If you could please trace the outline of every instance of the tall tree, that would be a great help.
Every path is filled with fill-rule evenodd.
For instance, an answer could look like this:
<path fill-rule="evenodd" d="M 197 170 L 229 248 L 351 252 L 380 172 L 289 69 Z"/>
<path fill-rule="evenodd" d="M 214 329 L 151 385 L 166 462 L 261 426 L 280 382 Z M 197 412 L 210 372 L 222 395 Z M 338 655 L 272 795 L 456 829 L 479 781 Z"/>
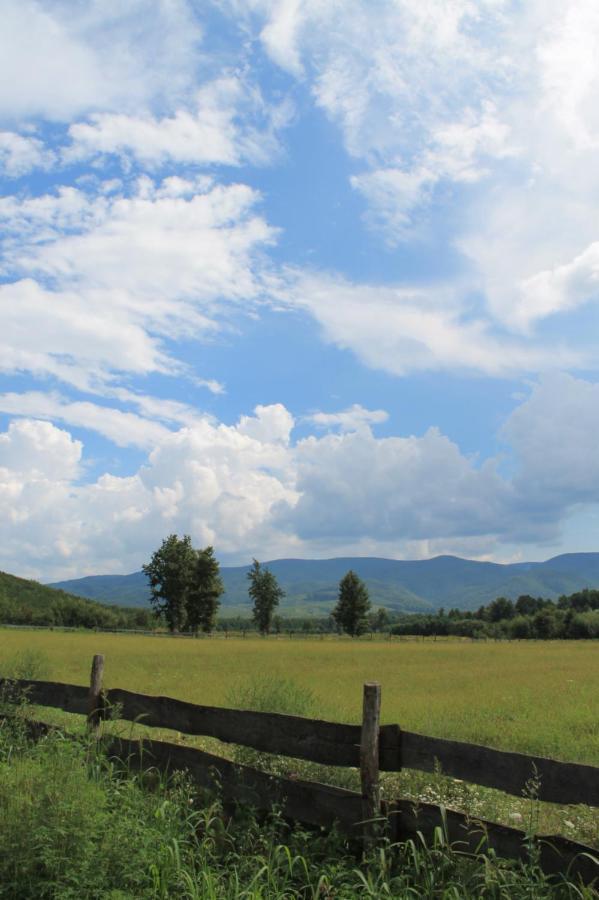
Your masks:
<path fill-rule="evenodd" d="M 186 535 L 180 540 L 176 534 L 170 534 L 162 543 L 159 549 L 153 553 L 150 562 L 141 567 L 148 579 L 151 592 L 150 601 L 154 608 L 156 615 L 164 617 L 171 632 L 181 631 L 185 627 L 187 614 L 186 604 L 188 588 L 191 582 L 196 555 L 191 544 L 190 536 Z"/>
<path fill-rule="evenodd" d="M 200 629 L 206 633 L 211 632 L 215 625 L 216 614 L 220 603 L 220 597 L 224 591 L 224 586 L 219 574 L 219 564 L 214 555 L 213 547 L 209 546 L 202 550 L 197 551 L 186 596 L 187 627 L 196 634 Z"/>
<path fill-rule="evenodd" d="M 352 636 L 360 635 L 368 629 L 368 621 L 367 617 L 370 610 L 370 602 L 368 593 L 365 583 L 350 569 L 339 583 L 339 591 L 337 604 L 332 615 L 338 627 Z"/>
<path fill-rule="evenodd" d="M 253 618 L 261 634 L 265 635 L 269 633 L 271 628 L 273 613 L 280 601 L 285 595 L 273 573 L 254 559 L 253 564 L 247 575 L 250 584 L 248 592 L 254 603 L 253 608 Z"/>

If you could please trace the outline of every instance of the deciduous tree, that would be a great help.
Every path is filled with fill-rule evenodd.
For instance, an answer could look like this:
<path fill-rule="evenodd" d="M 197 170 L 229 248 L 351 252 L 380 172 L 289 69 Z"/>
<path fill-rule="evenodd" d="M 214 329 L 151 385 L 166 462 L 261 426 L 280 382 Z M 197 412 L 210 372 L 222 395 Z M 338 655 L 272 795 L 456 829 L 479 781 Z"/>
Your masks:
<path fill-rule="evenodd" d="M 265 635 L 269 633 L 271 628 L 273 613 L 280 601 L 285 595 L 273 573 L 254 559 L 252 566 L 247 574 L 250 584 L 248 590 L 249 595 L 253 601 L 253 618 L 261 634 Z"/>
<path fill-rule="evenodd" d="M 164 617 L 171 632 L 181 631 L 185 627 L 187 615 L 187 592 L 192 579 L 192 574 L 196 558 L 191 542 L 190 536 L 186 535 L 180 540 L 176 534 L 170 534 L 162 543 L 159 549 L 153 553 L 150 562 L 141 567 L 148 579 L 151 592 L 150 601 L 156 614 Z"/>
<path fill-rule="evenodd" d="M 209 546 L 204 549 L 197 551 L 186 596 L 187 627 L 196 634 L 200 629 L 206 633 L 211 632 L 215 625 L 216 615 L 220 602 L 220 597 L 224 590 L 223 583 L 219 575 L 219 564 L 215 557 L 213 548 Z"/>

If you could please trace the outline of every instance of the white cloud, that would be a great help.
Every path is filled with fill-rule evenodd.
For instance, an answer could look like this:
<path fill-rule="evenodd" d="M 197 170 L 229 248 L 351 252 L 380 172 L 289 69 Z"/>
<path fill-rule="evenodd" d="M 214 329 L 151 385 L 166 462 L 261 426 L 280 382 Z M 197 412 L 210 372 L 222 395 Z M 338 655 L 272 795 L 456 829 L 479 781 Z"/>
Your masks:
<path fill-rule="evenodd" d="M 216 163 L 236 166 L 244 162 L 261 164 L 270 161 L 279 151 L 277 131 L 287 124 L 291 111 L 288 103 L 270 108 L 256 89 L 252 89 L 237 75 L 232 74 L 207 84 L 199 90 L 190 108 L 180 108 L 174 114 L 160 118 L 147 114 L 143 116 L 118 113 L 95 113 L 89 122 L 74 123 L 68 130 L 73 143 L 64 153 L 65 159 L 72 161 L 99 154 L 133 155 L 142 165 L 152 167 L 170 163 L 204 165 Z"/>
<path fill-rule="evenodd" d="M 473 370 L 496 376 L 516 372 L 581 365 L 583 355 L 564 346 L 548 347 L 497 333 L 491 320 L 483 314 L 475 317 L 455 291 L 434 286 L 409 288 L 350 283 L 342 279 L 318 274 L 293 276 L 289 273 L 288 285 L 281 294 L 289 303 L 309 311 L 321 325 L 326 339 L 341 347 L 351 349 L 366 365 L 400 375 L 419 370 Z"/>
<path fill-rule="evenodd" d="M 78 477 L 82 450 L 81 442 L 73 439 L 68 433 L 57 428 L 50 423 L 27 419 L 11 422 L 8 431 L 0 435 L 0 466 L 6 475 L 17 476 L 26 476 L 29 481 L 48 480 L 56 482 L 70 481 Z"/>
<path fill-rule="evenodd" d="M 265 406 L 260 404 L 256 407 L 254 416 L 242 416 L 237 427 L 239 432 L 261 442 L 288 444 L 294 423 L 293 417 L 281 403 Z"/>
<path fill-rule="evenodd" d="M 557 266 L 550 270 L 538 272 L 521 283 L 520 290 L 523 300 L 519 310 L 525 324 L 558 312 L 563 312 L 574 307 L 599 298 L 599 241 L 596 241 L 573 259 L 565 264 Z"/>
<path fill-rule="evenodd" d="M 595 158 L 599 140 L 599 117 L 596 100 L 599 77 L 599 14 L 595 0 L 536 0 L 522 5 L 511 0 L 428 0 L 419 3 L 403 0 L 374 7 L 364 0 L 331 3 L 260 0 L 240 4 L 230 0 L 236 16 L 245 16 L 274 62 L 305 83 L 318 106 L 338 125 L 347 151 L 357 168 L 350 181 L 368 202 L 366 221 L 383 232 L 388 243 L 425 241 L 443 234 L 464 257 L 458 292 L 478 292 L 486 301 L 489 318 L 510 330 L 527 334 L 544 318 L 596 298 L 593 281 L 567 271 L 587 262 L 598 239 L 595 211 L 599 195 L 599 177 Z"/>
<path fill-rule="evenodd" d="M 83 447 L 69 433 L 49 423 L 21 418 L 0 437 L 0 569 L 52 579 L 88 573 L 137 569 L 168 532 L 190 533 L 197 545 L 213 544 L 222 558 L 243 562 L 250 558 L 350 554 L 416 558 L 454 552 L 488 559 L 556 541 L 561 527 L 574 510 L 594 509 L 599 500 L 599 467 L 595 450 L 599 437 L 599 386 L 564 375 L 550 375 L 538 383 L 508 418 L 502 433 L 513 453 L 512 475 L 499 473 L 497 460 L 478 461 L 463 454 L 456 444 L 434 427 L 422 435 L 375 437 L 362 417 L 351 430 L 291 441 L 294 419 L 281 403 L 260 407 L 231 427 L 203 417 L 173 432 L 157 434 L 157 442 L 138 471 L 126 479 L 106 473 L 92 483 L 79 482 Z M 66 408 L 64 417 L 81 412 Z"/>
<path fill-rule="evenodd" d="M 35 116 L 62 121 L 93 110 L 115 110 L 132 112 L 140 107 L 162 106 L 182 98 L 193 83 L 199 60 L 197 50 L 202 34 L 184 0 L 130 0 L 125 4 L 109 0 L 93 0 L 89 3 L 75 4 L 67 0 L 6 0 L 2 6 L 2 28 L 0 34 L 0 116 L 17 120 Z"/>
<path fill-rule="evenodd" d="M 342 411 L 334 413 L 317 412 L 305 417 L 306 421 L 312 422 L 315 426 L 326 428 L 338 428 L 342 431 L 353 431 L 365 427 L 386 422 L 389 417 L 387 412 L 383 410 L 370 410 L 357 403 Z"/>
<path fill-rule="evenodd" d="M 169 433 L 168 429 L 158 423 L 132 413 L 86 401 L 69 401 L 54 392 L 48 393 L 30 391 L 22 393 L 10 393 L 0 394 L 0 411 L 10 414 L 63 422 L 69 425 L 91 430 L 100 434 L 120 447 L 134 446 L 150 449 L 163 440 Z"/>
<path fill-rule="evenodd" d="M 376 12 L 367 2 L 332 3 L 255 0 L 249 4 L 232 4 L 237 15 L 257 14 L 262 42 L 273 61 L 295 76 L 307 80 L 316 103 L 340 126 L 348 153 L 367 164 L 368 170 L 352 179 L 355 187 L 366 194 L 391 233 L 400 238 L 404 225 L 401 214 L 427 200 L 427 192 L 419 189 L 446 179 L 459 182 L 478 180 L 485 171 L 485 161 L 513 153 L 508 125 L 494 104 L 494 95 L 512 71 L 514 65 L 506 50 L 507 3 L 433 0 L 416 4 L 407 0 L 377 6 Z M 394 201 L 384 197 L 384 181 L 396 194 L 398 212 L 389 214 Z"/>
<path fill-rule="evenodd" d="M 433 428 L 421 437 L 376 439 L 367 428 L 356 432 L 302 440 L 297 447 L 297 488 L 301 496 L 287 520 L 302 538 L 325 537 L 330 540 L 367 537 L 385 540 L 425 539 L 439 537 L 496 534 L 503 531 L 510 491 L 489 463 L 478 470 L 460 452 L 458 447 Z"/>
<path fill-rule="evenodd" d="M 12 178 L 19 177 L 35 169 L 49 169 L 55 162 L 56 158 L 53 152 L 45 148 L 43 142 L 37 138 L 29 136 L 24 136 L 10 131 L 0 131 L 0 175 Z"/>
<path fill-rule="evenodd" d="M 505 423 L 502 433 L 513 449 L 518 467 L 515 480 L 519 493 L 538 508 L 541 515 L 549 515 L 554 518 L 556 509 L 561 511 L 578 503 L 589 504 L 599 502 L 599 456 L 596 451 L 599 444 L 599 385 L 562 373 L 550 373 L 534 385 L 528 398 L 518 406 Z"/>
<path fill-rule="evenodd" d="M 83 572 L 136 569 L 169 531 L 189 532 L 197 544 L 215 543 L 221 553 L 240 552 L 241 547 L 277 547 L 281 541 L 269 520 L 273 506 L 294 503 L 293 472 L 288 449 L 282 442 L 284 424 L 291 418 L 281 406 L 257 409 L 257 437 L 250 436 L 250 417 L 245 417 L 238 426 L 223 426 L 204 420 L 164 436 L 137 473 L 124 479 L 106 473 L 92 484 L 77 483 L 81 444 L 51 423 L 21 420 L 12 424 L 8 432 L 0 437 L 0 566 L 9 571 L 55 577 Z"/>
<path fill-rule="evenodd" d="M 122 373 L 181 372 L 183 367 L 165 351 L 163 341 L 184 336 L 197 338 L 212 333 L 231 309 L 242 310 L 257 301 L 263 288 L 261 250 L 274 239 L 274 232 L 252 209 L 259 196 L 245 185 L 221 186 L 169 178 L 159 186 L 147 178 L 140 179 L 132 197 L 119 193 L 90 195 L 73 188 L 64 188 L 56 194 L 28 199 L 9 197 L 0 202 L 0 221 L 4 226 L 2 268 L 6 278 L 18 279 L 0 286 L 0 301 L 3 309 L 0 366 L 4 371 L 46 372 L 84 389 L 120 377 Z M 220 385 L 206 378 L 208 388 L 219 391 Z"/>

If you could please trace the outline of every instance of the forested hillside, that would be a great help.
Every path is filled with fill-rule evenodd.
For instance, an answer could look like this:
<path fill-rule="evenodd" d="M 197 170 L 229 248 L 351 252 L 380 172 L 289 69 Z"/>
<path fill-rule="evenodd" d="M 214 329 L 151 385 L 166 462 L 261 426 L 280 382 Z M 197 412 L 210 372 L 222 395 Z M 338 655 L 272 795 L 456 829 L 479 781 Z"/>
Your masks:
<path fill-rule="evenodd" d="M 154 620 L 150 612 L 142 609 L 125 609 L 114 606 L 108 606 L 42 585 L 35 581 L 0 572 L 0 623 L 35 625 L 51 625 L 73 627 L 130 628 L 145 628 L 154 625 Z"/>

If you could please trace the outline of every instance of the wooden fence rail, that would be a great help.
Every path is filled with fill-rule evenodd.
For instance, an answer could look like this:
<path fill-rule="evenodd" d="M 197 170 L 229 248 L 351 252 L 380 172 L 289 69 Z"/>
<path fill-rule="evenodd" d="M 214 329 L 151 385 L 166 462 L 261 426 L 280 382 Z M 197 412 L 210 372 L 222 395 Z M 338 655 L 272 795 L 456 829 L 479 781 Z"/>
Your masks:
<path fill-rule="evenodd" d="M 0 679 L 0 696 L 25 695 L 29 703 L 87 715 L 90 729 L 97 731 L 101 720 L 111 717 L 194 735 L 202 735 L 262 751 L 328 765 L 356 767 L 361 772 L 362 793 L 293 778 L 274 777 L 249 766 L 241 766 L 215 755 L 163 741 L 111 739 L 109 754 L 135 768 L 155 767 L 163 772 L 185 768 L 199 785 L 210 786 L 217 780 L 224 800 L 248 802 L 261 810 L 279 804 L 285 816 L 310 825 L 330 827 L 334 822 L 347 835 L 371 841 L 384 820 L 393 840 L 404 840 L 420 832 L 430 840 L 436 827 L 446 828 L 450 839 L 473 851 L 485 832 L 489 845 L 500 855 L 518 858 L 526 853 L 526 836 L 522 831 L 479 820 L 474 824 L 460 812 L 403 800 L 390 804 L 380 802 L 379 771 L 398 772 L 405 768 L 448 775 L 520 796 L 532 777 L 538 785 L 537 798 L 548 802 L 599 806 L 599 768 L 521 754 L 404 731 L 397 725 L 379 725 L 380 685 L 365 685 L 362 726 L 309 719 L 296 716 L 198 705 L 166 697 L 149 696 L 120 689 L 102 690 L 103 657 L 94 656 L 90 688 L 62 683 L 28 680 L 12 681 Z M 568 866 L 587 883 L 599 876 L 596 850 L 559 836 L 539 837 L 543 869 L 550 873 L 564 871 Z M 33 729 L 44 730 L 43 723 L 32 723 Z"/>

